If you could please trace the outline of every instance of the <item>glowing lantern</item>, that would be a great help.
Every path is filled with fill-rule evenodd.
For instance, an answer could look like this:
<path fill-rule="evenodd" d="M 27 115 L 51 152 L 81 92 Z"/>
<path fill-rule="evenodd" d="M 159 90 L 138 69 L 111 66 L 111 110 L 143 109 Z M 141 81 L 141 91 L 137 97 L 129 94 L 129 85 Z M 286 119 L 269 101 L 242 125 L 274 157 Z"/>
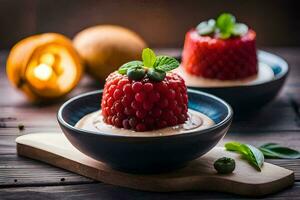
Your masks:
<path fill-rule="evenodd" d="M 7 62 L 7 75 L 12 84 L 21 90 L 33 101 L 39 101 L 55 99 L 59 98 L 65 95 L 75 87 L 79 81 L 83 71 L 80 58 L 69 39 L 59 34 L 51 33 L 46 33 L 48 34 L 35 35 L 22 40 L 14 46 L 9 55 Z"/>

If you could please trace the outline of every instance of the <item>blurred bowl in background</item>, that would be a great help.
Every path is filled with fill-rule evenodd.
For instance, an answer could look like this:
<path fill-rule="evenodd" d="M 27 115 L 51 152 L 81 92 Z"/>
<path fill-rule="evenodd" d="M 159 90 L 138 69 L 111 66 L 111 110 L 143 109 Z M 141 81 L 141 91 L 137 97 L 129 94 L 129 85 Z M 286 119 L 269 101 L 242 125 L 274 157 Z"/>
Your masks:
<path fill-rule="evenodd" d="M 198 90 L 213 94 L 223 99 L 229 103 L 233 108 L 236 115 L 246 113 L 253 112 L 257 111 L 276 97 L 283 85 L 289 72 L 289 68 L 287 62 L 279 56 L 260 50 L 258 53 L 258 60 L 261 65 L 270 69 L 274 74 L 273 78 L 266 78 L 262 77 L 262 81 L 253 81 L 246 84 L 237 85 L 226 85 L 225 83 L 223 87 L 219 85 L 209 87 L 206 85 L 196 87 L 196 86 L 189 85 L 190 80 L 186 80 L 186 84 L 189 88 Z M 182 58 L 176 57 L 180 60 Z M 266 74 L 261 74 L 264 76 Z"/>

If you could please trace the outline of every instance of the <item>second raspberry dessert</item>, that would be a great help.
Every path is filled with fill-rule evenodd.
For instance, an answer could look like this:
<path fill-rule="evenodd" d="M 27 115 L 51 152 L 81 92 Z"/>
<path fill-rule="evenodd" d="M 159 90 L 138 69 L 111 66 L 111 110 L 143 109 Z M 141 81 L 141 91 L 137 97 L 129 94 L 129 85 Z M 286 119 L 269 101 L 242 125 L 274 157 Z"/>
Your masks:
<path fill-rule="evenodd" d="M 243 79 L 257 74 L 258 70 L 257 64 L 256 43 L 256 33 L 244 24 L 240 23 L 236 23 L 236 19 L 233 15 L 225 13 L 219 16 L 216 20 L 212 19 L 200 23 L 196 29 L 192 29 L 186 34 L 184 47 L 182 57 L 182 66 L 187 73 L 197 76 L 210 79 L 229 80 L 234 80 Z"/>
<path fill-rule="evenodd" d="M 178 67 L 179 63 L 176 59 L 166 56 L 156 56 L 152 50 L 148 48 L 143 50 L 142 57 L 143 61 L 132 61 L 123 65 L 118 71 L 111 74 L 107 77 L 101 104 L 102 114 L 106 123 L 120 128 L 131 129 L 135 131 L 140 131 L 153 130 L 175 125 L 182 124 L 187 120 L 188 114 L 187 102 L 188 103 L 187 89 L 183 79 L 178 75 L 170 71 Z"/>

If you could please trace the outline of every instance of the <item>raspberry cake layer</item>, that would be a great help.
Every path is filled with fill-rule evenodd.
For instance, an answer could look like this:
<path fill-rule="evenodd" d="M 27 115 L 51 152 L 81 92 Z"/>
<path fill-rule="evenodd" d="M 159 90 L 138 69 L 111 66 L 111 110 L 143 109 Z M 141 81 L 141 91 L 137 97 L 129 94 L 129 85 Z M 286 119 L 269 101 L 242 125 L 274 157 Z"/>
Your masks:
<path fill-rule="evenodd" d="M 246 78 L 254 75 L 258 73 L 256 47 L 256 34 L 253 30 L 249 30 L 246 34 L 240 37 L 234 37 L 224 40 L 219 38 L 208 36 L 200 36 L 196 30 L 192 30 L 186 33 L 184 48 L 182 56 L 182 65 L 187 73 L 206 78 L 224 80 L 234 80 Z"/>

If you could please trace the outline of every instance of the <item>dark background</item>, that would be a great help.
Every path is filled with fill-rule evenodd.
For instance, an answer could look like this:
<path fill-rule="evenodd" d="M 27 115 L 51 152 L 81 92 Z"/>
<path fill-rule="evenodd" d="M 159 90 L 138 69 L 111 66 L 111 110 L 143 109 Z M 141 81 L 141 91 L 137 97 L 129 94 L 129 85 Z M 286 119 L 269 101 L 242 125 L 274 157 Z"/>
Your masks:
<path fill-rule="evenodd" d="M 122 0 L 117 1 L 111 0 L 0 0 L 0 49 L 8 49 L 19 40 L 27 36 L 38 33 L 49 32 L 58 32 L 66 35 L 72 37 L 79 31 L 87 27 L 98 24 L 118 24 L 131 28 L 145 38 L 149 45 L 153 47 L 182 47 L 185 32 L 203 20 L 216 16 L 224 11 L 231 12 L 238 18 L 238 21 L 244 22 L 256 30 L 258 34 L 257 42 L 259 46 L 300 46 L 300 12 L 299 1 L 283 0 L 266 0 L 262 1 L 256 0 L 168 0 Z"/>

